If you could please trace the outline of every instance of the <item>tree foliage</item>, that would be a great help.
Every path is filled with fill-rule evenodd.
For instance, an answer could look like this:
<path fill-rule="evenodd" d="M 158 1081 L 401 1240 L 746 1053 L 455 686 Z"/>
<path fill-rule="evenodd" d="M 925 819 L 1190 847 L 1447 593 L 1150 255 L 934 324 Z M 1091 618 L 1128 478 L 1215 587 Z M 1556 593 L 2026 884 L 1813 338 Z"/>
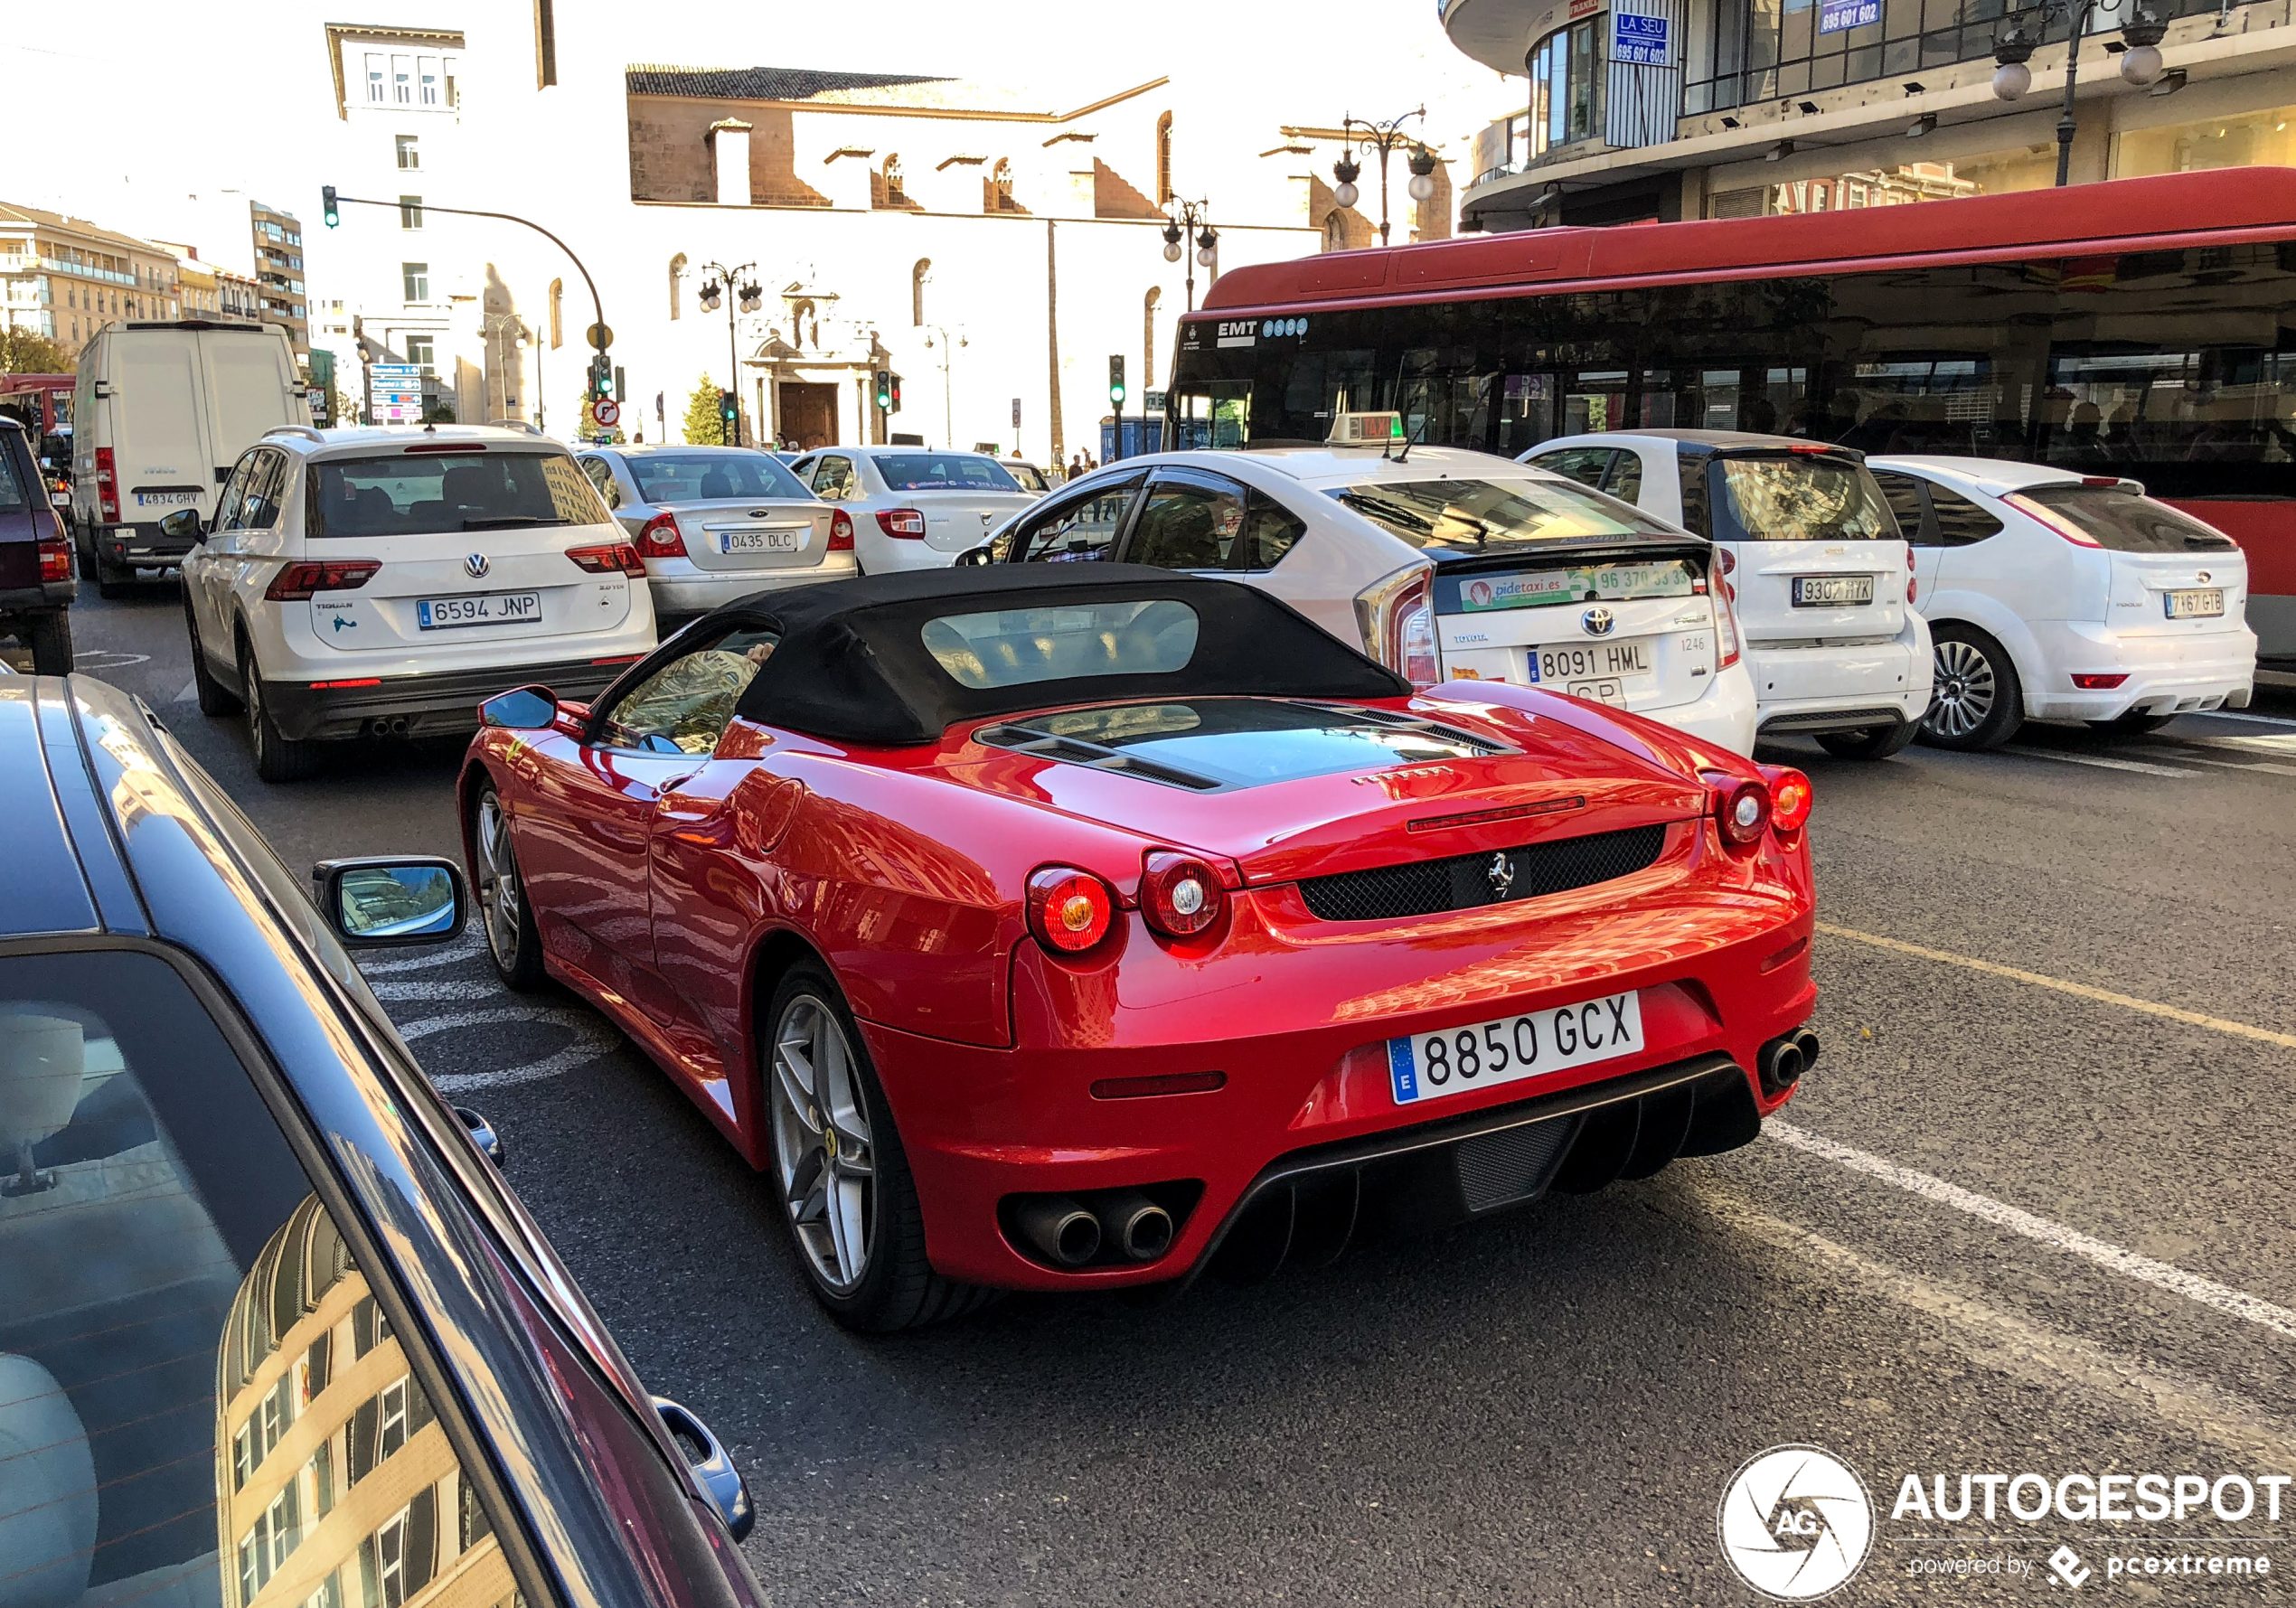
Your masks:
<path fill-rule="evenodd" d="M 682 425 L 685 441 L 691 445 L 722 445 L 723 428 L 719 410 L 720 389 L 705 371 L 700 378 L 688 403 Z"/>
<path fill-rule="evenodd" d="M 62 374 L 73 372 L 74 365 L 56 341 L 32 330 L 17 328 L 0 329 L 0 373 L 20 374 L 33 373 Z"/>

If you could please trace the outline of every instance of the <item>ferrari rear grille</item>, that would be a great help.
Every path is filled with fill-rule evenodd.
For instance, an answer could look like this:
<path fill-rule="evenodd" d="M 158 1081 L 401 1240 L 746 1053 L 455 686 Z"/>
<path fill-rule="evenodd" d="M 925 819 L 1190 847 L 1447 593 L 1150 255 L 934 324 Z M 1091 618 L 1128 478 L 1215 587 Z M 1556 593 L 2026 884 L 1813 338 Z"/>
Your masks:
<path fill-rule="evenodd" d="M 1545 842 L 1522 847 L 1303 879 L 1298 884 L 1310 910 L 1320 919 L 1340 921 L 1395 919 L 1509 902 L 1587 887 L 1625 876 L 1654 864 L 1663 849 L 1667 828 L 1654 825 Z"/>

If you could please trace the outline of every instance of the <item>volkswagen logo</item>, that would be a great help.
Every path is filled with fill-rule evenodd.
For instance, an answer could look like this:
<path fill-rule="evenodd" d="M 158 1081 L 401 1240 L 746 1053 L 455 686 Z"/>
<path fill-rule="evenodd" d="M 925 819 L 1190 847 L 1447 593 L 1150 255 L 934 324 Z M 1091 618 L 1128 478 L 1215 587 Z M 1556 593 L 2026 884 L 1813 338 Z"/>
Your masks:
<path fill-rule="evenodd" d="M 1496 851 L 1485 868 L 1485 875 L 1491 888 L 1495 898 L 1504 899 L 1508 895 L 1515 879 L 1515 874 L 1510 856 L 1504 851 Z"/>
<path fill-rule="evenodd" d="M 1591 635 L 1601 636 L 1609 635 L 1614 629 L 1615 620 L 1612 611 L 1604 607 L 1597 607 L 1587 610 L 1581 616 L 1582 627 Z"/>
<path fill-rule="evenodd" d="M 484 578 L 490 572 L 491 563 L 487 557 L 482 553 L 472 553 L 464 558 L 463 566 L 467 575 L 475 579 Z"/>

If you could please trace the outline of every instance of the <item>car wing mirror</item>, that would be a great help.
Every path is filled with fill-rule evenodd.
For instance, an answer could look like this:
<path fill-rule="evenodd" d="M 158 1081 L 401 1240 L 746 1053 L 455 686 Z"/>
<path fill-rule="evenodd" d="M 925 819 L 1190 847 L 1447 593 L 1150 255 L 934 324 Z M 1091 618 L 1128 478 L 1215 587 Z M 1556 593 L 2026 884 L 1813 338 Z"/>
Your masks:
<path fill-rule="evenodd" d="M 484 726 L 513 729 L 546 729 L 556 724 L 561 706 L 549 688 L 537 685 L 514 689 L 485 701 L 479 707 L 480 720 Z"/>
<path fill-rule="evenodd" d="M 184 508 L 170 513 L 158 522 L 161 534 L 172 540 L 196 539 L 204 533 L 204 528 L 201 516 L 195 509 Z"/>
<path fill-rule="evenodd" d="M 755 1510 L 744 1480 L 723 1446 L 703 1423 L 689 1410 L 667 1397 L 654 1396 L 652 1401 L 673 1442 L 676 1444 L 696 1485 L 722 1519 L 731 1538 L 738 1543 L 746 1538 L 754 1527 Z"/>
<path fill-rule="evenodd" d="M 470 1107 L 458 1105 L 452 1108 L 467 1131 L 477 1148 L 499 1169 L 504 1165 L 505 1159 L 504 1147 L 497 1131 L 485 1116 Z"/>
<path fill-rule="evenodd" d="M 955 567 L 980 567 L 991 564 L 993 557 L 986 543 L 960 552 L 954 561 Z"/>
<path fill-rule="evenodd" d="M 348 947 L 367 948 L 442 943 L 457 936 L 464 927 L 469 900 L 460 868 L 448 859 L 419 856 L 376 856 L 325 860 L 314 867 L 313 879 L 317 905 L 337 937 Z"/>
<path fill-rule="evenodd" d="M 579 739 L 585 736 L 590 718 L 591 706 L 587 703 L 568 701 L 558 704 L 553 728 L 562 734 Z"/>

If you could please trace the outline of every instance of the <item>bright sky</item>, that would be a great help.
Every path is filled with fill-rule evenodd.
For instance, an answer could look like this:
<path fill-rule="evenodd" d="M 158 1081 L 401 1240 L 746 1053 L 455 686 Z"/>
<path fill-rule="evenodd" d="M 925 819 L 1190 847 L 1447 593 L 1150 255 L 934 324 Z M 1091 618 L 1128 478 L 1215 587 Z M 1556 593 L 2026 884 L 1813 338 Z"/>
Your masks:
<path fill-rule="evenodd" d="M 1237 5 L 1081 6 L 1073 0 L 1002 0 L 993 7 L 949 5 L 946 0 L 851 0 L 842 8 L 634 4 L 629 0 L 557 0 L 562 64 L 604 50 L 615 59 L 728 67 L 762 65 L 921 73 L 1043 86 L 1048 105 L 1075 89 L 1093 96 L 1168 72 L 1201 91 L 1207 78 L 1236 86 L 1234 146 L 1241 155 L 1283 123 L 1332 126 L 1346 112 L 1384 119 L 1426 103 L 1427 133 L 1458 165 L 1470 161 L 1472 135 L 1522 92 L 1448 46 L 1429 0 L 1245 0 Z M 12 7 L 0 60 L 14 138 L 0 198 L 70 212 L 117 229 L 200 242 L 252 195 L 311 219 L 323 175 L 294 136 L 297 123 L 327 116 L 331 89 L 321 27 L 333 19 L 466 29 L 530 26 L 531 0 L 274 0 L 249 10 L 186 9 L 178 0 L 130 0 L 94 11 L 71 6 Z M 825 14 L 840 21 L 803 36 L 789 19 Z M 599 131 L 608 159 L 618 165 L 624 136 L 619 127 Z M 202 251 L 230 266 L 233 254 L 216 240 Z M 543 150 L 535 161 L 582 160 L 581 154 Z"/>

